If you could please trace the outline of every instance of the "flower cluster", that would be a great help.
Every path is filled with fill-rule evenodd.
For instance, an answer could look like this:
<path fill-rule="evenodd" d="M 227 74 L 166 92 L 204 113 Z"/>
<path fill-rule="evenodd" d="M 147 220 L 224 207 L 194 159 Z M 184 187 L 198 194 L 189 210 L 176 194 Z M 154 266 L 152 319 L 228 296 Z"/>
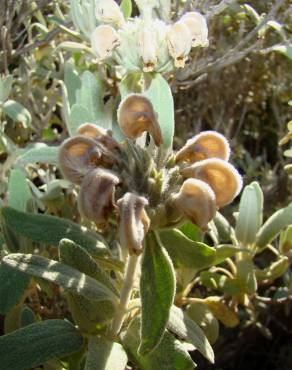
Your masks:
<path fill-rule="evenodd" d="M 235 167 L 228 162 L 230 155 L 230 147 L 225 137 L 218 133 L 211 131 L 207 131 L 199 134 L 187 141 L 185 145 L 176 155 L 176 162 L 180 167 L 180 173 L 185 180 L 179 192 L 173 196 L 173 200 L 176 206 L 190 219 L 202 228 L 206 228 L 207 224 L 213 219 L 218 208 L 228 205 L 239 193 L 242 187 L 242 179 Z"/>
<path fill-rule="evenodd" d="M 114 64 L 122 66 L 129 71 L 137 71 L 142 70 L 145 72 L 157 71 L 158 72 L 171 70 L 174 67 L 181 68 L 183 67 L 192 47 L 204 47 L 208 46 L 208 29 L 206 20 L 204 16 L 197 12 L 189 12 L 185 14 L 175 24 L 167 24 L 162 20 L 151 17 L 141 17 L 131 18 L 126 21 L 120 8 L 114 0 L 98 0 L 96 7 L 96 17 L 99 24 L 97 28 L 92 32 L 91 39 L 91 46 L 96 55 L 99 60 L 103 60 L 107 59 Z"/>
<path fill-rule="evenodd" d="M 131 94 L 121 101 L 117 114 L 119 125 L 127 140 L 120 144 L 112 136 L 111 131 L 87 123 L 80 126 L 76 135 L 64 141 L 60 148 L 59 155 L 60 168 L 65 177 L 80 187 L 78 202 L 79 210 L 82 216 L 96 223 L 99 228 L 104 228 L 111 216 L 116 217 L 118 224 L 118 233 L 121 246 L 128 250 L 130 254 L 140 254 L 143 249 L 143 241 L 149 228 L 158 228 L 177 224 L 186 217 L 203 229 L 207 229 L 207 224 L 213 219 L 218 208 L 229 204 L 240 191 L 242 184 L 242 180 L 236 169 L 229 163 L 230 149 L 227 140 L 220 134 L 211 131 L 203 132 L 188 141 L 182 149 L 167 159 L 168 163 L 161 169 L 156 166 L 154 157 L 146 148 L 142 148 L 131 142 L 146 132 L 151 136 L 157 148 L 162 144 L 163 140 L 157 116 L 149 99 L 140 94 Z"/>

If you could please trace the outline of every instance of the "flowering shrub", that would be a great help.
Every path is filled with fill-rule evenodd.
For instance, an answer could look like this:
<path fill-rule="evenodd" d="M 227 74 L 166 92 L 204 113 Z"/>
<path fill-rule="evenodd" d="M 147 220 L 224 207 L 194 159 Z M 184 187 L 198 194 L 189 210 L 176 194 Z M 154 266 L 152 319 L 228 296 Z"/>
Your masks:
<path fill-rule="evenodd" d="M 196 350 L 211 363 L 217 362 L 212 347 L 219 335 L 219 322 L 227 328 L 255 324 L 260 305 L 268 302 L 289 301 L 292 288 L 288 281 L 281 297 L 261 296 L 260 286 L 268 286 L 284 274 L 290 277 L 292 205 L 281 208 L 263 223 L 263 192 L 257 181 L 243 187 L 243 177 L 232 163 L 232 152 L 228 140 L 219 132 L 208 130 L 194 135 L 175 151 L 173 144 L 175 126 L 174 101 L 169 82 L 178 69 L 184 68 L 193 48 L 207 48 L 209 44 L 207 17 L 196 10 L 184 11 L 175 21 L 170 1 L 151 0 L 135 2 L 136 10 L 132 9 L 132 2 L 123 0 L 120 6 L 113 0 L 70 0 L 70 15 L 76 30 L 70 30 L 63 24 L 63 30 L 78 38 L 80 42 L 62 41 L 55 52 L 66 49 L 75 57 L 65 64 L 62 91 L 62 111 L 67 137 L 58 145 L 26 148 L 12 159 L 7 195 L 1 206 L 1 220 L 0 313 L 5 315 L 5 335 L 0 337 L 0 352 L 3 369 L 24 370 L 38 366 L 55 369 L 115 370 L 134 369 L 194 369 L 196 365 L 191 355 Z M 43 163 L 48 173 L 54 173 L 43 194 L 32 182 L 27 181 L 24 169 L 32 163 Z M 8 101 L 15 107 L 16 102 L 8 99 L 10 78 L 4 78 L 0 85 L 1 106 L 4 113 L 14 119 Z M 239 195 L 240 203 L 234 228 L 219 211 L 232 203 Z M 52 299 L 59 312 L 51 316 L 40 308 L 40 299 Z M 273 257 L 266 266 L 259 265 L 257 257 L 267 250 L 272 251 Z M 32 120 L 25 107 L 16 106 L 23 113 L 23 120 Z M 36 297 L 38 309 L 32 310 L 31 297 Z M 113 93 L 108 89 L 114 85 L 117 90 Z"/>

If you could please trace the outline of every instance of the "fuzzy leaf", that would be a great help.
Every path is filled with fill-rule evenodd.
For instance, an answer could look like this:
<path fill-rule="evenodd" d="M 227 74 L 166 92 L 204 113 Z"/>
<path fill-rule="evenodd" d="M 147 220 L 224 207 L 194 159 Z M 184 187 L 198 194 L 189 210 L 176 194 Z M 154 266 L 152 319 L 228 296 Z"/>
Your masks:
<path fill-rule="evenodd" d="M 71 136 L 76 135 L 76 133 L 78 129 L 82 124 L 92 122 L 92 118 L 91 115 L 87 109 L 83 106 L 79 104 L 74 104 L 71 109 L 70 115 L 69 118 L 69 125 L 68 129 Z"/>
<path fill-rule="evenodd" d="M 58 155 L 59 147 L 54 146 L 56 147 L 40 146 L 42 147 L 38 147 L 27 150 L 22 154 L 18 157 L 16 164 L 18 166 L 24 166 L 28 164 L 42 163 L 54 165 L 58 166 L 59 162 L 58 159 Z"/>
<path fill-rule="evenodd" d="M 0 103 L 4 103 L 8 98 L 11 92 L 11 90 L 13 82 L 13 77 L 10 75 L 7 76 L 3 78 L 0 78 Z"/>
<path fill-rule="evenodd" d="M 70 61 L 65 62 L 64 73 L 64 80 L 68 93 L 68 98 L 70 106 L 71 107 L 76 101 L 76 93 L 81 87 L 81 80 L 79 77 L 74 65 L 74 62 Z"/>
<path fill-rule="evenodd" d="M 114 305 L 118 298 L 106 287 L 92 278 L 65 264 L 36 255 L 15 253 L 17 254 L 9 254 L 3 258 L 2 262 L 12 268 L 25 273 L 29 275 L 39 277 L 61 286 L 63 288 L 69 291 L 93 300 L 96 301 L 111 301 Z"/>
<path fill-rule="evenodd" d="M 100 337 L 93 337 L 89 340 L 87 357 L 86 359 L 85 370 L 124 370 L 126 367 L 128 359 L 125 351 L 122 346 L 118 343 L 109 341 L 104 338 Z"/>
<path fill-rule="evenodd" d="M 200 269 L 210 266 L 214 262 L 216 254 L 216 250 L 210 247 L 203 243 L 199 242 L 193 241 L 185 236 L 180 230 L 174 229 L 159 232 L 160 238 L 163 245 L 167 250 L 171 257 L 174 262 L 177 261 L 178 265 L 182 265 L 189 268 Z"/>
<path fill-rule="evenodd" d="M 27 128 L 31 123 L 31 116 L 28 110 L 19 103 L 15 101 L 11 100 L 7 100 L 3 105 L 3 110 L 13 121 L 22 123 L 25 128 Z"/>
<path fill-rule="evenodd" d="M 0 337 L 0 348 L 1 368 L 9 370 L 25 370 L 30 369 L 42 364 L 48 360 L 63 357 L 79 350 L 83 344 L 83 338 L 74 327 L 68 322 L 61 320 L 48 320 L 43 322 L 32 324 L 4 336 Z"/>
<path fill-rule="evenodd" d="M 140 329 L 140 318 L 134 318 L 131 322 L 123 338 L 123 344 L 135 364 L 142 370 L 152 370 L 157 368 L 159 363 L 159 370 L 166 370 L 174 369 L 179 370 L 191 370 L 197 366 L 192 360 L 189 354 L 182 343 L 171 334 L 166 331 L 161 341 L 155 349 L 149 354 L 143 357 L 138 352 Z"/>
<path fill-rule="evenodd" d="M 27 183 L 26 178 L 23 172 L 17 169 L 13 169 L 11 172 L 9 180 L 8 190 L 9 198 L 9 206 L 20 211 L 25 211 L 26 209 L 27 203 L 30 198 L 31 200 L 31 194 L 30 189 Z"/>
<path fill-rule="evenodd" d="M 212 363 L 214 363 L 214 353 L 212 348 L 208 340 L 198 325 L 185 314 L 182 310 L 173 305 L 170 311 L 170 315 L 168 325 L 168 329 L 174 333 L 180 338 L 194 345 L 198 351 Z"/>
<path fill-rule="evenodd" d="M 257 233 L 262 223 L 263 203 L 263 194 L 258 182 L 254 182 L 249 185 L 245 187 L 240 201 L 239 212 L 235 231 L 237 239 L 243 246 L 247 246 L 253 244 L 255 241 Z"/>
<path fill-rule="evenodd" d="M 168 152 L 172 147 L 174 132 L 174 128 L 175 124 L 174 119 L 174 104 L 172 94 L 169 85 L 165 79 L 159 74 L 155 74 L 153 78 L 151 78 L 150 84 L 144 95 L 149 98 L 152 104 L 154 109 L 158 116 L 158 121 L 161 129 L 163 140 L 163 148 Z"/>
<path fill-rule="evenodd" d="M 257 235 L 256 243 L 257 247 L 262 248 L 266 246 L 273 241 L 284 228 L 292 223 L 292 202 L 290 205 L 275 212 L 263 225 L 260 229 Z"/>
<path fill-rule="evenodd" d="M 61 239 L 68 238 L 84 248 L 93 255 L 99 256 L 109 253 L 105 240 L 97 234 L 71 221 L 48 215 L 34 214 L 21 212 L 9 207 L 5 207 L 0 211 L 5 224 L 9 227 L 17 234 L 39 243 L 58 246 Z"/>
<path fill-rule="evenodd" d="M 175 276 L 173 267 L 170 259 L 166 251 L 161 245 L 154 234 L 149 233 L 147 237 L 142 261 L 140 287 L 142 312 L 141 343 L 139 347 L 139 354 L 144 355 L 149 353 L 158 345 L 162 338 L 168 321 L 169 313 L 170 308 L 173 302 L 175 291 Z"/>

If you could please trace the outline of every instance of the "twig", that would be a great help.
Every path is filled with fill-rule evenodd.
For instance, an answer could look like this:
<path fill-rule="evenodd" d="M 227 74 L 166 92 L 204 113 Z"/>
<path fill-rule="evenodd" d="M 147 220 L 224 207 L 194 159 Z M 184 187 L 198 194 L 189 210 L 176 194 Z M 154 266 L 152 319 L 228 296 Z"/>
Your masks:
<path fill-rule="evenodd" d="M 256 297 L 257 300 L 268 304 L 285 304 L 291 302 L 292 302 L 292 295 L 288 295 L 290 296 L 274 299 L 274 298 L 259 296 Z"/>

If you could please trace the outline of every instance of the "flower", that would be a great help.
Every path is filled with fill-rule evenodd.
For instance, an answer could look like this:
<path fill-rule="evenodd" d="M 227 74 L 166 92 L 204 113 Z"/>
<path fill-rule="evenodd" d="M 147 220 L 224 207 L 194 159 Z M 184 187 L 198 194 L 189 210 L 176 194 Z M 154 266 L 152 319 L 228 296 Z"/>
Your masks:
<path fill-rule="evenodd" d="M 175 194 L 172 199 L 175 206 L 179 208 L 183 214 L 202 229 L 206 229 L 207 225 L 215 216 L 217 208 L 216 205 L 216 198 L 214 193 L 210 186 L 205 182 L 198 179 L 192 179 L 186 179 L 180 189 L 179 193 Z"/>
<path fill-rule="evenodd" d="M 159 146 L 162 142 L 162 137 L 160 127 L 156 117 L 156 114 L 150 100 L 144 96 L 140 94 L 130 94 L 121 102 L 117 112 L 119 125 L 122 131 L 127 137 L 131 139 L 135 139 L 142 135 L 142 133 L 146 131 L 149 132 L 152 136 L 156 145 Z"/>
<path fill-rule="evenodd" d="M 167 41 L 170 55 L 173 57 L 175 67 L 182 68 L 185 66 L 185 62 L 189 53 L 191 49 L 192 43 L 192 39 L 190 31 L 188 27 L 182 22 L 177 22 L 170 27 L 167 33 Z"/>
<path fill-rule="evenodd" d="M 133 254 L 138 255 L 142 253 L 143 249 L 143 241 L 145 236 L 149 229 L 150 221 L 144 208 L 148 205 L 147 199 L 141 196 L 128 192 L 122 198 L 118 200 L 117 204 L 119 217 L 119 239 L 122 247 L 129 251 L 129 254 Z"/>
<path fill-rule="evenodd" d="M 227 140 L 224 136 L 219 133 L 212 131 L 206 131 L 199 134 L 188 140 L 181 150 L 178 151 L 176 155 L 176 163 L 184 162 L 193 163 L 203 159 L 212 158 L 220 158 L 224 160 L 228 161 L 230 156 L 230 148 L 229 144 Z"/>
<path fill-rule="evenodd" d="M 149 72 L 153 71 L 155 66 L 157 62 L 157 52 L 156 37 L 155 32 L 148 27 L 146 25 L 142 30 L 139 37 L 139 54 L 144 64 L 143 71 L 145 72 Z"/>
<path fill-rule="evenodd" d="M 98 0 L 96 6 L 96 17 L 99 22 L 106 23 L 110 23 L 114 24 L 118 26 L 122 26 L 124 24 L 125 20 L 122 12 L 118 4 L 113 0 Z"/>
<path fill-rule="evenodd" d="M 100 60 L 106 59 L 111 56 L 113 51 L 120 43 L 120 38 L 118 34 L 114 28 L 108 25 L 99 25 L 93 32 L 91 36 L 91 46 L 94 52 Z"/>
<path fill-rule="evenodd" d="M 192 40 L 192 47 L 196 47 L 198 46 L 205 47 L 209 45 L 208 36 L 208 30 L 206 18 L 201 14 L 197 12 L 188 12 L 182 16 L 181 21 L 182 22 L 187 26 L 191 34 Z"/>

